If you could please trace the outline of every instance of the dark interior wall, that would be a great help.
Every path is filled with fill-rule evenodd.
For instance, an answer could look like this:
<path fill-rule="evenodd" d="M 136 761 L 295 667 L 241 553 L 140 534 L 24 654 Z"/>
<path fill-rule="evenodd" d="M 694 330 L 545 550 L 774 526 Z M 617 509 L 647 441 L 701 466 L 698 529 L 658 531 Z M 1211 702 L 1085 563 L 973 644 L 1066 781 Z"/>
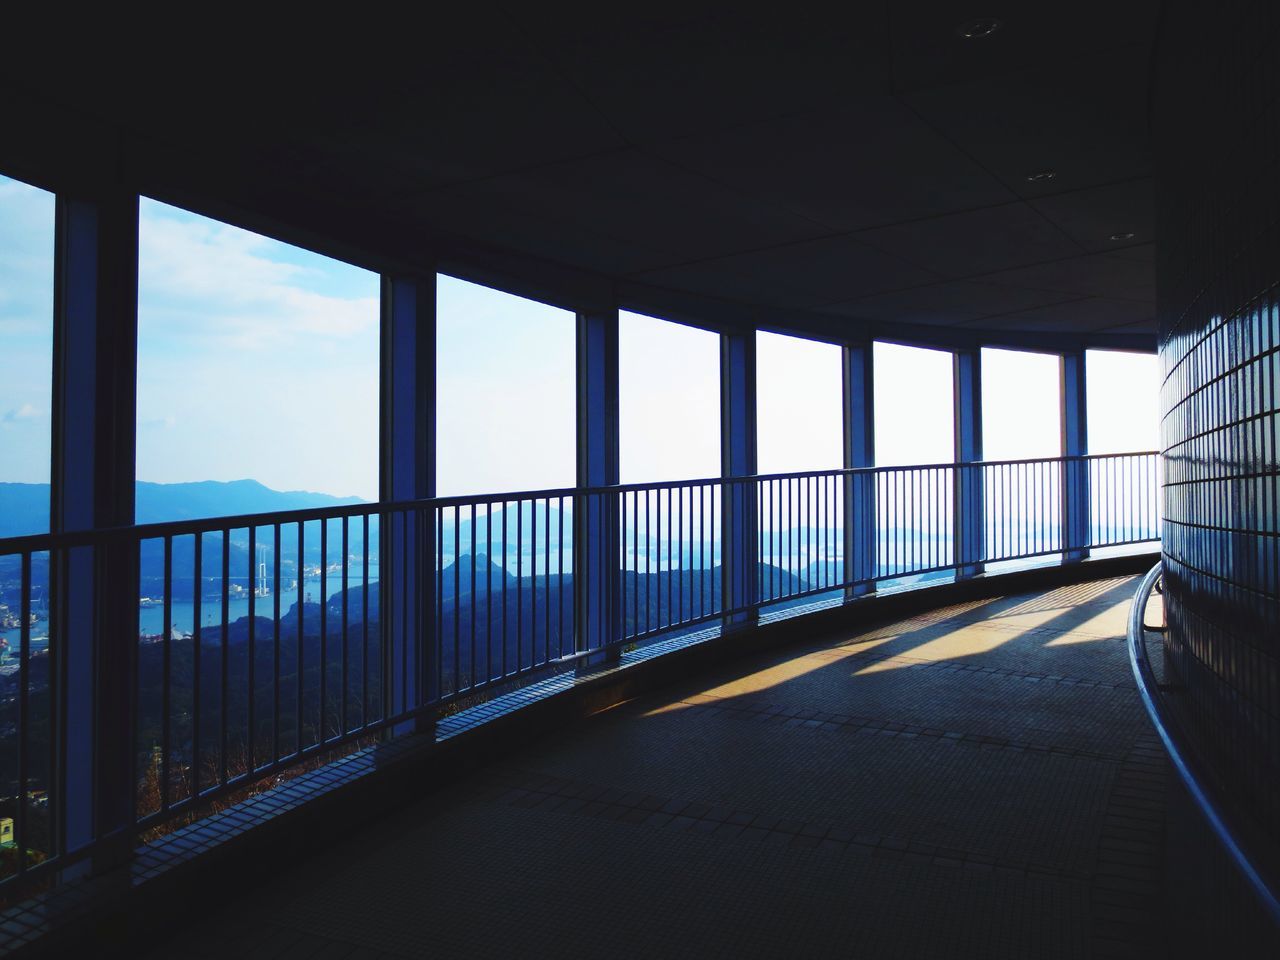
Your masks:
<path fill-rule="evenodd" d="M 1275 447 L 1280 434 L 1280 80 L 1280 4 L 1256 3 L 1217 7 L 1170 4 L 1157 42 L 1152 101 L 1152 121 L 1159 188 L 1157 283 L 1166 482 L 1163 543 L 1168 657 L 1186 686 L 1188 713 L 1232 792 L 1276 837 L 1280 794 L 1280 481 Z"/>

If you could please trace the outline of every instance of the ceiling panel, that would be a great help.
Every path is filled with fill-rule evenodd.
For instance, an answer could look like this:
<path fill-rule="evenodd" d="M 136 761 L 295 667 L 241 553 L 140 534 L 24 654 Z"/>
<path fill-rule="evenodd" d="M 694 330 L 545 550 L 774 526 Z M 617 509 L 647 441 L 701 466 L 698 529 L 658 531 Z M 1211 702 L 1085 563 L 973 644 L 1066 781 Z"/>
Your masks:
<path fill-rule="evenodd" d="M 710 262 L 645 272 L 640 278 L 665 285 L 684 286 L 706 293 L 723 292 L 730 281 L 773 290 L 772 302 L 808 307 L 838 299 L 933 281 L 936 276 L 901 259 L 847 238 L 824 238 L 720 259 Z"/>
<path fill-rule="evenodd" d="M 1148 261 L 1117 253 L 1113 254 L 1094 254 L 991 273 L 983 278 L 985 282 L 1084 295 L 1135 300 L 1153 304 L 1155 298 L 1153 265 Z M 1136 252 L 1139 248 L 1124 253 Z"/>
<path fill-rule="evenodd" d="M 544 6 L 510 13 L 522 23 L 531 43 L 587 96 L 618 133 L 634 143 L 651 143 L 808 110 L 819 104 L 888 90 L 885 12 L 878 5 L 846 10 L 829 7 L 792 7 L 781 16 L 776 8 L 724 3 L 687 2 L 678 4 L 609 5 L 560 11 Z"/>
<path fill-rule="evenodd" d="M 813 237 L 826 232 L 818 225 L 772 204 L 756 201 L 738 192 L 634 150 L 590 159 L 553 165 L 516 175 L 497 177 L 444 190 L 452 196 L 479 205 L 509 206 L 565 226 L 573 225 L 670 252 L 672 262 L 716 257 Z"/>
<path fill-rule="evenodd" d="M 510 204 L 476 203 L 472 196 L 457 196 L 438 192 L 403 203 L 401 207 L 411 214 L 428 219 L 441 230 L 482 243 L 491 242 L 488 238 L 502 237 L 501 249 L 517 249 L 539 259 L 569 263 L 600 272 L 610 272 L 623 269 L 630 273 L 671 261 L 671 253 L 644 247 L 631 238 L 612 236 L 600 229 L 590 229 L 576 223 L 566 224 Z"/>
<path fill-rule="evenodd" d="M 910 110 L 892 97 L 863 97 L 815 115 L 793 116 L 677 140 L 648 148 L 680 165 L 779 204 L 803 216 L 837 230 L 850 230 L 1014 200 L 1016 196 L 979 166 L 919 121 Z"/>
<path fill-rule="evenodd" d="M 1127 327 L 1149 330 L 1154 333 L 1154 308 L 1149 305 L 1098 298 L 1088 298 L 1077 301 L 1034 308 L 1021 312 L 974 322 L 972 326 L 988 329 L 1025 329 L 1064 332 L 1088 332 Z"/>
<path fill-rule="evenodd" d="M 823 311 L 881 321 L 936 325 L 952 325 L 1015 312 L 1077 298 L 1077 295 L 969 281 L 951 281 L 870 296 L 838 304 L 823 306 Z"/>
<path fill-rule="evenodd" d="M 942 276 L 953 278 L 971 277 L 1014 266 L 1069 257 L 1080 252 L 1080 248 L 1027 203 L 1020 202 L 859 232 L 859 238 L 879 248 L 922 266 Z"/>
<path fill-rule="evenodd" d="M 901 93 L 941 86 L 954 86 L 996 76 L 1025 73 L 1039 69 L 1069 76 L 1072 60 L 1121 47 L 1148 44 L 1159 10 L 1159 0 L 1132 0 L 1119 4 L 1105 0 L 1075 0 L 1067 10 L 1052 4 L 1025 2 L 1000 4 L 998 9 L 976 6 L 963 0 L 896 0 L 890 6 L 893 88 Z M 987 35 L 970 38 L 962 37 L 960 28 L 976 20 L 994 18 L 999 22 L 998 29 Z"/>
<path fill-rule="evenodd" d="M 1148 177 L 1109 185 L 1035 199 L 1030 203 L 1085 249 L 1100 252 L 1108 252 L 1116 249 L 1118 243 L 1146 243 L 1152 240 L 1154 233 L 1154 182 Z M 1133 237 L 1118 241 L 1110 239 L 1113 235 L 1133 234 Z"/>
<path fill-rule="evenodd" d="M 905 96 L 921 117 L 1022 196 L 1031 197 L 1144 176 L 1151 172 L 1149 136 L 1147 130 L 1147 55 L 1145 46 L 1109 49 L 1061 64 L 921 91 Z M 1055 174 L 1052 180 L 1031 182 L 1028 177 L 1045 171 Z"/>

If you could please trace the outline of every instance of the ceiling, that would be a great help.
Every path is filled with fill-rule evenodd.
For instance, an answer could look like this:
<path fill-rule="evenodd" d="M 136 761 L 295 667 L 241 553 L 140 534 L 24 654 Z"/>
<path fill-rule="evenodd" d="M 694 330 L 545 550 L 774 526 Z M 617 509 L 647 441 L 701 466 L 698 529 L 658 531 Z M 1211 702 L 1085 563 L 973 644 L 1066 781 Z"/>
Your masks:
<path fill-rule="evenodd" d="M 528 276 L 593 278 L 630 306 L 733 313 L 763 325 L 835 336 L 862 331 L 905 338 L 973 334 L 997 341 L 1039 336 L 1126 347 L 1154 348 L 1153 190 L 1147 120 L 1148 71 L 1158 12 L 1157 3 L 963 3 L 898 0 L 841 12 L 686 3 L 592 12 L 482 2 L 432 16 L 430 35 L 395 39 L 360 32 L 226 39 L 218 59 L 168 45 L 82 49 L 95 80 L 30 75 L 39 51 L 19 52 L 1 67 L 32 104 L 58 103 L 121 132 L 124 155 L 144 189 L 209 210 L 241 211 L 253 224 L 308 234 L 407 262 L 437 258 L 516 265 Z M 1002 22 L 991 35 L 965 38 L 957 27 L 988 15 Z M 374 68 L 345 53 L 353 48 L 378 54 Z"/>

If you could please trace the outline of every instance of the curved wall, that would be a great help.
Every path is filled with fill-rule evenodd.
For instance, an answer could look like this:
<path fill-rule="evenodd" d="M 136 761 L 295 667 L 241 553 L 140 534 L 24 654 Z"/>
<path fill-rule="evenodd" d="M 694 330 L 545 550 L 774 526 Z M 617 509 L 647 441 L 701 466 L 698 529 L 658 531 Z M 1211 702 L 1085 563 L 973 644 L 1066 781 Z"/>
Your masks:
<path fill-rule="evenodd" d="M 1152 94 L 1152 117 L 1159 188 L 1157 288 L 1162 384 L 1161 407 L 1165 472 L 1163 544 L 1168 657 L 1186 687 L 1184 700 L 1192 724 L 1231 792 L 1277 838 L 1280 803 L 1280 494 L 1276 447 L 1280 434 L 1280 80 L 1280 13 L 1273 3 L 1215 8 L 1169 5 L 1157 45 Z"/>

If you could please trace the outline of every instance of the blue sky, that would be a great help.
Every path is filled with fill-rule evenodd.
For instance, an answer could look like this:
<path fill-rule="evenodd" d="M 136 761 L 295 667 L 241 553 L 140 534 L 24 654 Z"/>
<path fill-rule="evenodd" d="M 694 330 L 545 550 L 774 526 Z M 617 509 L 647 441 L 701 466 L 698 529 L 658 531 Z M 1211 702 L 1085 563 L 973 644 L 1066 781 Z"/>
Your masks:
<path fill-rule="evenodd" d="M 438 420 L 437 489 L 441 496 L 574 486 L 575 477 L 575 340 L 576 322 L 573 313 L 442 275 L 437 280 L 438 372 L 437 376 Z"/>
<path fill-rule="evenodd" d="M 143 198 L 140 208 L 138 409 L 138 479 L 161 482 L 252 478 L 278 490 L 306 489 L 373 500 L 377 497 L 379 279 L 376 274 Z"/>
<path fill-rule="evenodd" d="M 50 466 L 50 415 L 53 317 L 54 195 L 0 176 L 0 481 L 48 482 Z"/>
<path fill-rule="evenodd" d="M 304 489 L 373 500 L 377 497 L 379 277 L 368 271 L 144 198 L 140 207 L 138 477 L 156 482 L 254 478 L 275 489 Z M 442 495 L 566 486 L 574 484 L 574 316 L 566 311 L 444 276 L 439 278 L 439 488 Z M 620 323 L 621 474 L 623 482 L 715 476 L 719 472 L 719 345 L 713 333 L 625 312 Z M 0 481 L 48 481 L 54 206 L 52 194 L 0 177 Z M 839 467 L 841 442 L 839 350 L 827 344 L 762 333 L 758 340 L 759 468 L 763 472 Z M 878 461 L 885 465 L 951 460 L 951 360 L 944 352 L 878 343 L 875 348 Z M 984 450 L 989 459 L 1057 455 L 1058 369 L 1053 356 L 984 350 Z M 1095 453 L 1157 447 L 1155 358 L 1093 351 L 1088 357 L 1090 445 Z"/>
<path fill-rule="evenodd" d="M 710 332 L 624 311 L 619 319 L 619 449 L 621 482 L 640 483 L 674 479 L 697 479 L 720 475 L 719 369 L 720 345 L 718 336 Z"/>

